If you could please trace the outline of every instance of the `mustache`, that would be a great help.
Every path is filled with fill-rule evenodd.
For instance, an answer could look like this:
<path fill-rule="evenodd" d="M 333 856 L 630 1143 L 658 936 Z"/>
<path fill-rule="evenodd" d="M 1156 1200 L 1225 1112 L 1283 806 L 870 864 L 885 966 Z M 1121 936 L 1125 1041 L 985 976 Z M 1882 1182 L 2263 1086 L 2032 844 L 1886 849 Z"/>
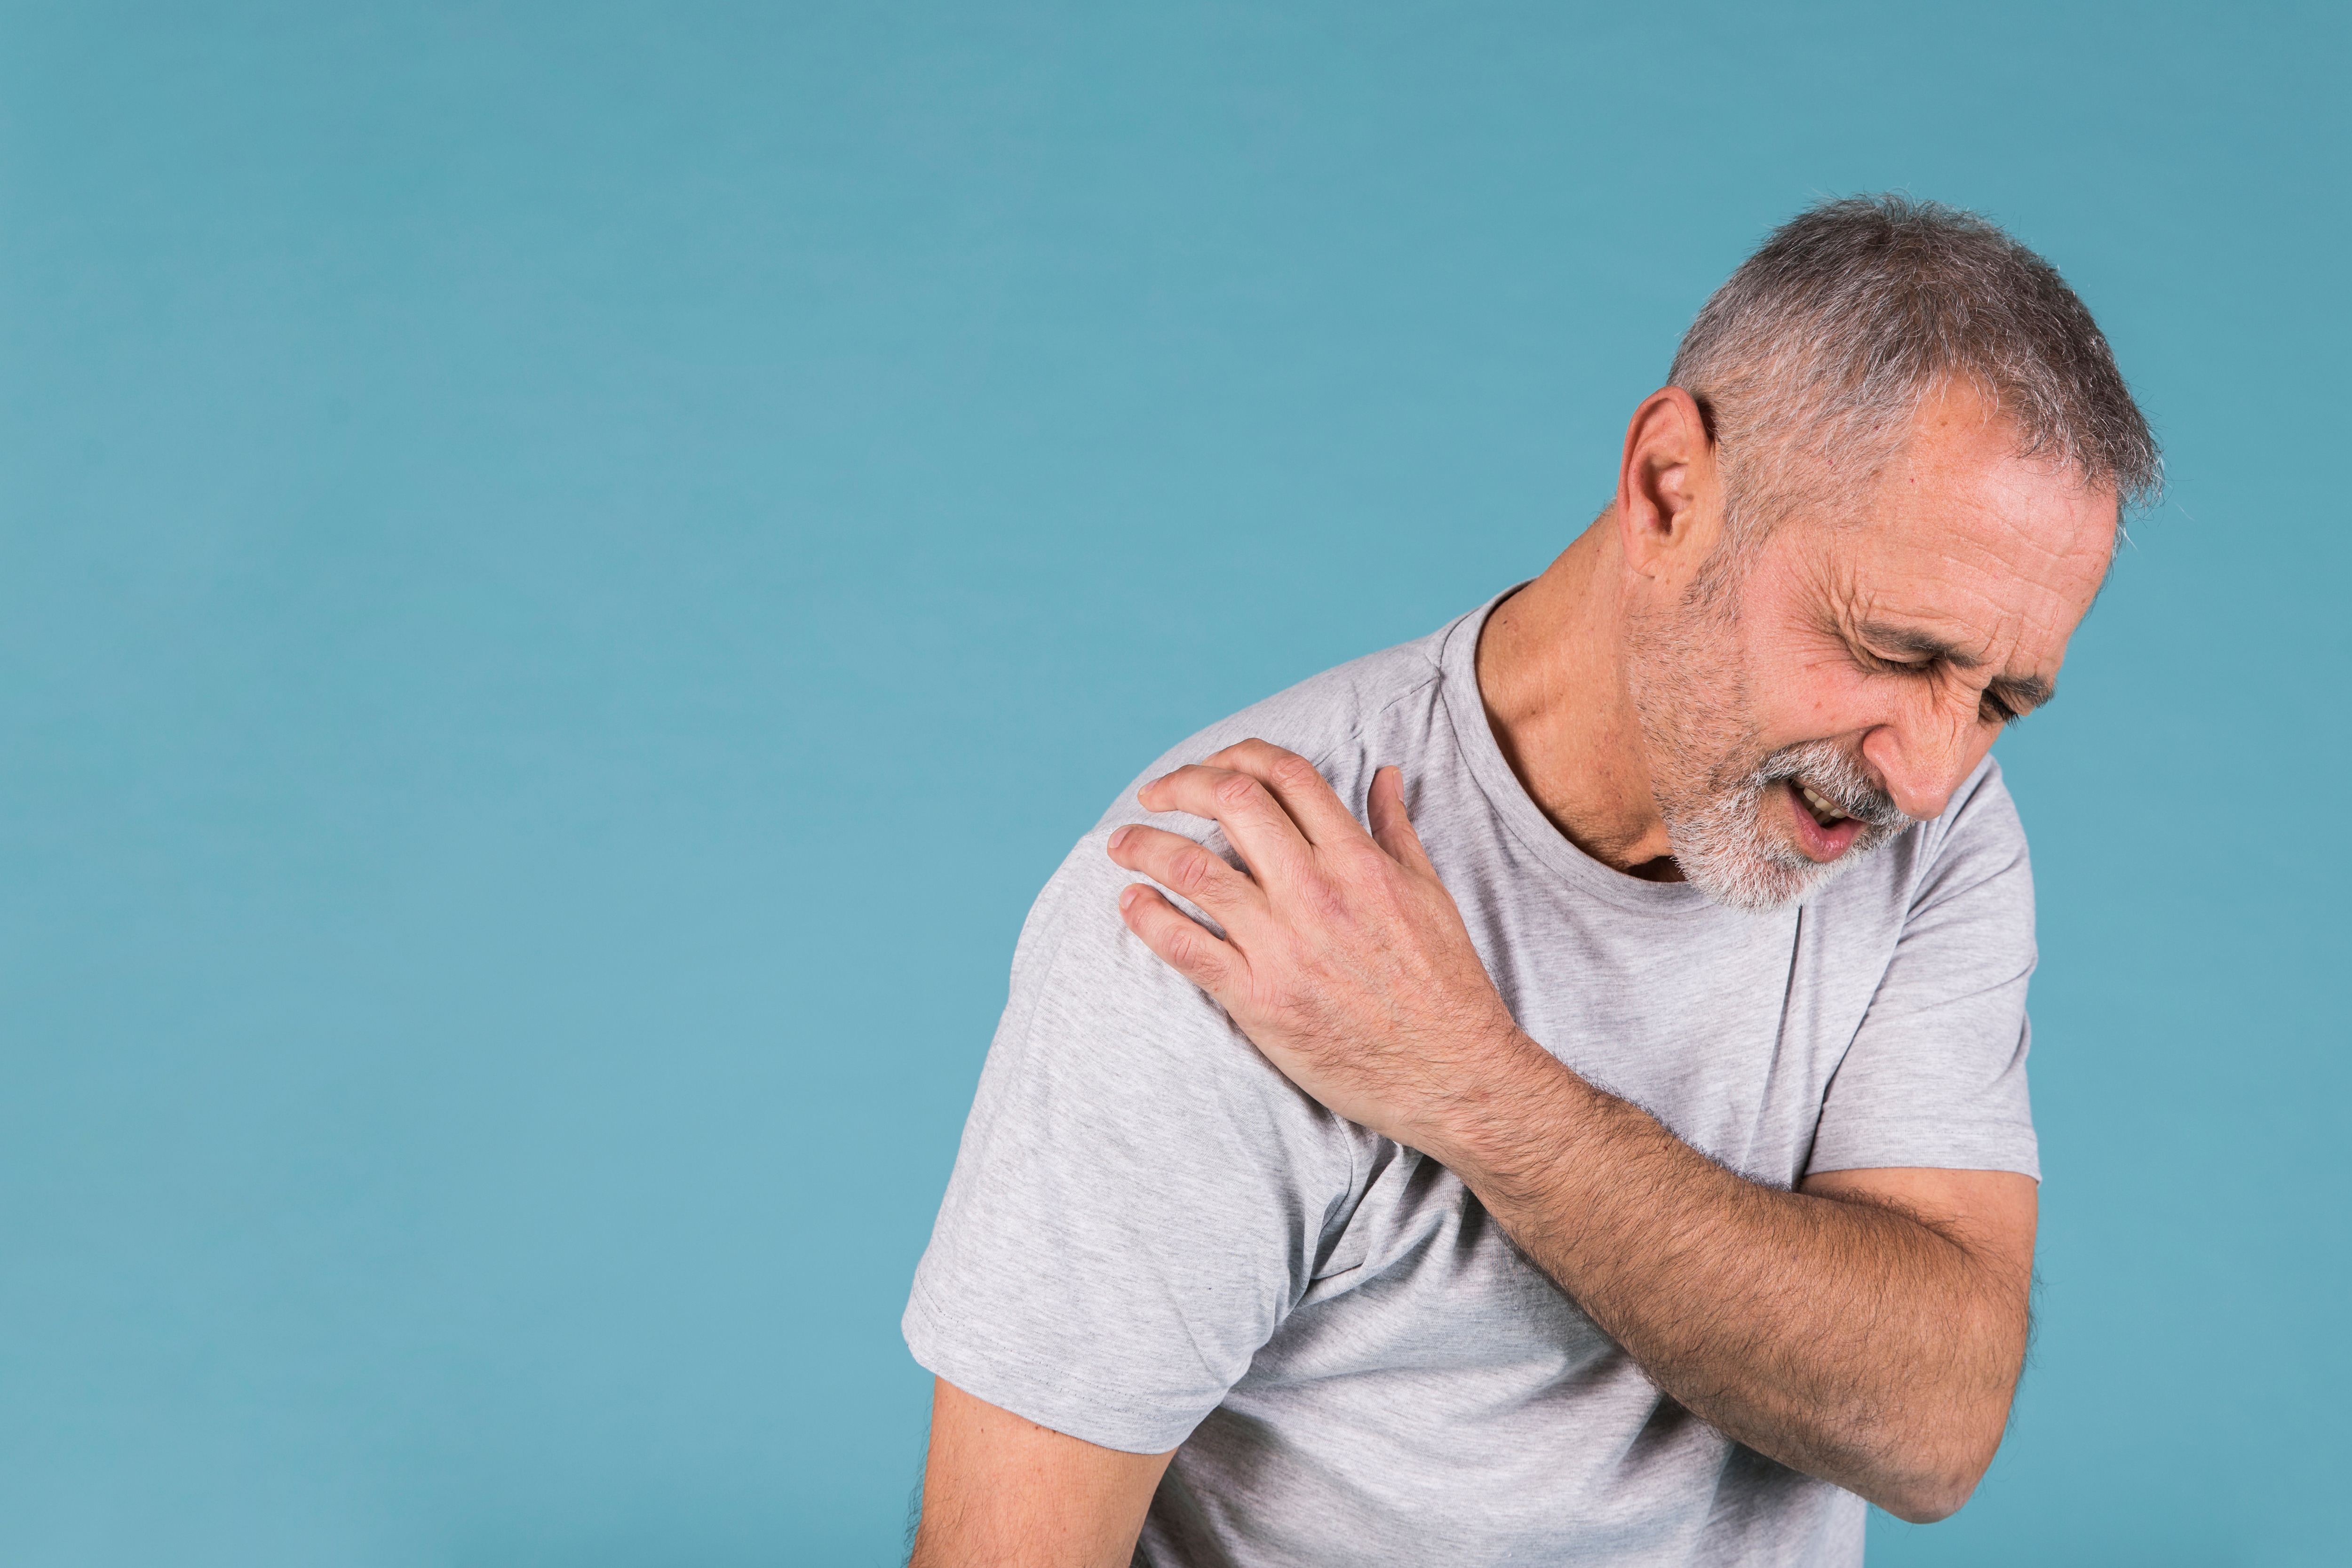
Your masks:
<path fill-rule="evenodd" d="M 1748 788 L 1759 792 L 1788 781 L 1796 780 L 1835 806 L 1841 814 L 1872 827 L 1892 830 L 1906 828 L 1917 821 L 1898 808 L 1889 795 L 1859 763 L 1828 742 L 1811 742 L 1785 747 L 1768 755 L 1744 781 Z"/>

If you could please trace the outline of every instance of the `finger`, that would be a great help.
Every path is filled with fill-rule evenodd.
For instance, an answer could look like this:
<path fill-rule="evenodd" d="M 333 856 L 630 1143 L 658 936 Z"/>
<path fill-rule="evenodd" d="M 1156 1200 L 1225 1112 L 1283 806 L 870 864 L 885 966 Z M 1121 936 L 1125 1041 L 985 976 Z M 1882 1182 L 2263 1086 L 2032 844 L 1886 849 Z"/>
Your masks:
<path fill-rule="evenodd" d="M 1144 786 L 1138 797 L 1146 809 L 1157 812 L 1175 811 L 1216 821 L 1262 886 L 1268 879 L 1302 872 L 1311 851 L 1297 826 L 1263 783 L 1247 773 L 1194 763 L 1181 768 Z"/>
<path fill-rule="evenodd" d="M 1319 772 L 1304 757 L 1255 737 L 1234 744 L 1205 760 L 1205 765 L 1227 768 L 1250 774 L 1266 786 L 1308 841 L 1319 847 L 1339 840 L 1360 839 L 1364 827 Z"/>
<path fill-rule="evenodd" d="M 1221 1001 L 1241 962 L 1232 947 L 1171 905 L 1160 892 L 1139 883 L 1124 888 L 1118 899 L 1122 921 L 1163 962 Z"/>
<path fill-rule="evenodd" d="M 1434 878 L 1436 874 L 1410 819 L 1403 799 L 1403 785 L 1401 769 L 1390 764 L 1377 770 L 1368 795 L 1368 812 L 1373 837 L 1392 858 L 1407 868 Z"/>
<path fill-rule="evenodd" d="M 1108 844 L 1109 858 L 1122 868 L 1150 877 L 1214 917 L 1222 924 L 1231 928 L 1233 916 L 1265 907 L 1265 894 L 1256 883 L 1195 840 L 1178 834 L 1142 825 L 1127 825 L 1112 832 Z"/>

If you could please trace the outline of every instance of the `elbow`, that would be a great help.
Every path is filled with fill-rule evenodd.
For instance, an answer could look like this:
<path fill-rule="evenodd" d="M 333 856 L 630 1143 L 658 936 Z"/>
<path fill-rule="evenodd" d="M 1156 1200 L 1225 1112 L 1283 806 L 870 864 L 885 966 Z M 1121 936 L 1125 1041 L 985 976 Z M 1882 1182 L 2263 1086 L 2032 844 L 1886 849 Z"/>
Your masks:
<path fill-rule="evenodd" d="M 1989 1442 L 1969 1442 L 1962 1451 L 1953 1451 L 1958 1445 L 1944 1446 L 1941 1452 L 1923 1453 L 1864 1493 L 1866 1500 L 1906 1522 L 1917 1524 L 1936 1523 L 1957 1513 L 1970 1499 L 1986 1471 L 1998 1444 L 1999 1433 Z"/>
<path fill-rule="evenodd" d="M 1958 1512 L 1974 1492 L 1975 1479 L 1958 1481 L 1934 1482 L 1912 1481 L 1886 1489 L 1868 1500 L 1895 1517 L 1914 1525 L 1936 1523 Z"/>

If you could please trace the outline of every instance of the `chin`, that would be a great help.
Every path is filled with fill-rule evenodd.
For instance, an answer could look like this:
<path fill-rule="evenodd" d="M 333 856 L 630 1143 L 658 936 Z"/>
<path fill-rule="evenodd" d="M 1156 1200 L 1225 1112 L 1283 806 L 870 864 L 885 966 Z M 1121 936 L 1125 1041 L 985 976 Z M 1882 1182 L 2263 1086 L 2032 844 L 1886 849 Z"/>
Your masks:
<path fill-rule="evenodd" d="M 1749 913 L 1769 913 L 1801 904 L 1829 882 L 1850 857 L 1827 864 L 1808 862 L 1802 868 L 1751 862 L 1746 865 L 1699 864 L 1677 855 L 1685 878 L 1715 904 Z"/>
<path fill-rule="evenodd" d="M 1670 826 L 1675 861 L 1687 880 L 1717 905 L 1751 913 L 1769 913 L 1801 905 L 1894 837 L 1890 830 L 1869 828 L 1833 860 L 1813 861 L 1793 844 L 1775 841 L 1762 829 L 1760 801 L 1741 813 L 1708 811 L 1692 824 Z"/>

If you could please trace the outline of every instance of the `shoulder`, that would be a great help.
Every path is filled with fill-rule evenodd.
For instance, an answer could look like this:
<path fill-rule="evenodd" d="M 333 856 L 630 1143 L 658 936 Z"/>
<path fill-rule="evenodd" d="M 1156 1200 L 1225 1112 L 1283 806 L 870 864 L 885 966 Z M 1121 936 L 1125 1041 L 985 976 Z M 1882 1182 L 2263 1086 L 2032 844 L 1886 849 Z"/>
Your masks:
<path fill-rule="evenodd" d="M 1386 757 L 1399 730 L 1425 727 L 1438 700 L 1443 641 L 1460 621 L 1437 633 L 1339 665 L 1204 728 L 1166 751 L 1133 778 L 1064 860 L 1035 900 L 1016 952 L 1015 977 L 1055 967 L 1068 973 L 1118 967 L 1132 981 L 1148 975 L 1158 982 L 1161 967 L 1116 917 L 1115 896 L 1132 878 L 1108 858 L 1108 836 L 1123 824 L 1144 823 L 1195 838 L 1223 853 L 1230 852 L 1214 823 L 1179 813 L 1148 813 L 1136 798 L 1143 784 L 1185 764 L 1197 763 L 1244 739 L 1262 739 L 1305 756 L 1360 811 L 1371 770 L 1365 759 L 1377 748 Z"/>
<path fill-rule="evenodd" d="M 1943 814 L 1921 828 L 1932 859 L 1952 855 L 1980 855 L 1990 852 L 2021 857 L 2027 848 L 2023 827 L 1998 763 L 1989 754 L 1955 793 Z"/>
<path fill-rule="evenodd" d="M 1430 635 L 1334 667 L 1209 725 L 1160 754 L 1110 805 L 1094 832 L 1104 837 L 1125 822 L 1144 821 L 1181 833 L 1192 819 L 1146 814 L 1135 803 L 1136 791 L 1151 780 L 1246 739 L 1261 739 L 1297 753 L 1313 763 L 1341 795 L 1360 809 L 1371 770 L 1365 760 L 1376 751 L 1391 761 L 1399 743 L 1410 748 L 1435 713 L 1444 676 L 1441 659 L 1445 641 L 1471 618 L 1465 616 Z"/>
<path fill-rule="evenodd" d="M 1115 916 L 1116 895 L 1133 878 L 1108 859 L 1108 839 L 1122 825 L 1145 824 L 1195 839 L 1231 859 L 1231 848 L 1214 822 L 1177 812 L 1150 813 L 1137 800 L 1142 785 L 1183 765 L 1198 763 L 1244 739 L 1261 739 L 1304 756 L 1360 816 L 1377 756 L 1381 761 L 1403 761 L 1437 719 L 1443 674 L 1439 659 L 1444 638 L 1463 622 L 1456 621 L 1434 634 L 1337 666 L 1204 728 L 1162 753 L 1131 780 L 1064 860 L 1034 905 L 1016 953 L 1016 990 L 1023 970 L 1034 971 L 1049 952 L 1065 952 L 1076 969 L 1117 956 L 1149 974 L 1160 965 Z"/>
<path fill-rule="evenodd" d="M 1232 853 L 1214 823 L 1176 813 L 1149 814 L 1135 799 L 1141 784 L 1248 737 L 1262 738 L 1306 756 L 1359 811 L 1370 779 L 1369 755 L 1393 760 L 1400 733 L 1428 725 L 1438 700 L 1439 653 L 1450 626 L 1439 633 L 1338 666 L 1207 727 L 1161 754 L 1129 784 L 1066 857 L 1028 913 L 1016 950 L 1006 1013 L 991 1056 L 992 1090 L 1019 1093 L 1018 1084 L 1197 1127 L 1203 1119 L 1258 1144 L 1324 1167 L 1318 1180 L 1347 1183 L 1353 1138 L 1349 1129 L 1291 1085 L 1259 1054 L 1213 1000 L 1154 956 L 1118 917 L 1117 896 L 1133 878 L 1108 858 L 1108 837 L 1123 824 L 1143 822 L 1192 837 L 1223 855 Z"/>
<path fill-rule="evenodd" d="M 2029 921 L 2032 910 L 2032 877 L 2026 834 L 1998 763 L 1989 754 L 1961 785 L 1941 816 L 1914 830 L 1915 845 L 1905 889 L 1905 906 L 1914 915 L 1948 898 L 1978 890 L 1999 890 L 2006 899 L 2018 902 Z"/>
<path fill-rule="evenodd" d="M 2021 890 L 2030 911 L 2031 873 L 2025 832 L 1997 762 L 1988 755 L 1954 793 L 1942 814 L 1905 832 L 1864 866 L 1832 883 L 1820 900 L 1825 907 L 1857 910 L 1873 907 L 1898 926 L 1920 910 L 1958 892 L 1994 882 Z"/>
<path fill-rule="evenodd" d="M 1879 942 L 1911 948 L 1948 939 L 1966 947 L 2031 952 L 2034 924 L 2034 881 L 2022 824 L 1995 761 L 1986 756 L 1954 794 L 1939 817 L 1920 824 L 1822 892 L 1812 910 L 1823 931 L 1834 929 L 1856 939 L 1874 930 Z"/>

